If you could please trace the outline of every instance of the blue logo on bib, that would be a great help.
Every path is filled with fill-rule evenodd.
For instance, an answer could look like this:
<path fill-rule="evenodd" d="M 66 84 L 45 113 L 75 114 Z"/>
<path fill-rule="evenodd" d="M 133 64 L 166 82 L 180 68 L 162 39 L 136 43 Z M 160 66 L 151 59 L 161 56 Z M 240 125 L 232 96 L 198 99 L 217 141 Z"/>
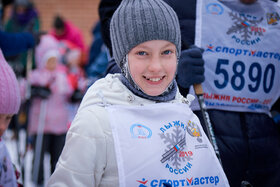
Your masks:
<path fill-rule="evenodd" d="M 152 133 L 151 129 L 143 125 L 139 124 L 133 124 L 130 128 L 130 133 L 131 131 L 132 138 L 145 139 L 151 138 L 152 134 Z"/>
<path fill-rule="evenodd" d="M 223 14 L 224 9 L 223 8 L 220 4 L 216 3 L 211 3 L 206 6 L 207 12 L 208 13 L 212 14 L 213 15 L 219 15 Z"/>

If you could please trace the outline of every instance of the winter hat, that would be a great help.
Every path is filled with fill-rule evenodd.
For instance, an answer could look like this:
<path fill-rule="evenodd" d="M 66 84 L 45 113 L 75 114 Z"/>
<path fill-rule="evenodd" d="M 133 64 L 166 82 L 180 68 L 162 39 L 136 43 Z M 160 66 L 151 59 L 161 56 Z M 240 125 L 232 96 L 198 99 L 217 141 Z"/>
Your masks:
<path fill-rule="evenodd" d="M 123 0 L 118 8 L 114 13 L 110 25 L 110 34 L 113 52 L 113 56 L 119 66 L 123 70 L 123 65 L 122 61 L 132 48 L 136 46 L 141 43 L 152 40 L 166 40 L 176 45 L 177 55 L 179 59 L 181 47 L 181 39 L 180 28 L 177 16 L 175 12 L 171 7 L 161 0 Z"/>
<path fill-rule="evenodd" d="M 40 38 L 40 42 L 38 46 L 36 47 L 35 52 L 35 58 L 37 67 L 40 68 L 40 69 L 45 67 L 45 65 L 49 58 L 54 57 L 59 58 L 60 56 L 59 51 L 59 47 L 57 39 L 55 39 L 52 35 L 46 34 L 48 35 L 44 35 Z"/>
<path fill-rule="evenodd" d="M 3 55 L 1 49 L 0 52 L 0 114 L 14 114 L 18 113 L 20 105 L 20 95 L 19 84 L 16 78 L 15 74 L 10 66 L 6 61 Z"/>

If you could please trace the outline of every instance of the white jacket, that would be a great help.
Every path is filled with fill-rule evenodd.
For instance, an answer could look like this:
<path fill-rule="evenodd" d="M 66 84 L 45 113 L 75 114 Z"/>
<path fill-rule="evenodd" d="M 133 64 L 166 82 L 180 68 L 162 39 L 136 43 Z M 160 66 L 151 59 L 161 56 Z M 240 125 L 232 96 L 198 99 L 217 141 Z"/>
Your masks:
<path fill-rule="evenodd" d="M 58 187 L 62 187 L 66 186 L 73 187 L 91 186 L 110 187 L 114 187 L 119 186 L 117 165 L 114 144 L 108 114 L 105 108 L 106 105 L 140 105 L 153 104 L 156 102 L 138 97 L 125 87 L 118 78 L 118 74 L 113 75 L 109 74 L 104 78 L 99 80 L 92 85 L 88 90 L 82 101 L 77 114 L 67 134 L 66 143 L 63 150 L 56 167 L 55 171 L 49 179 L 47 186 Z M 170 102 L 177 103 L 189 103 L 177 90 L 176 99 Z"/>

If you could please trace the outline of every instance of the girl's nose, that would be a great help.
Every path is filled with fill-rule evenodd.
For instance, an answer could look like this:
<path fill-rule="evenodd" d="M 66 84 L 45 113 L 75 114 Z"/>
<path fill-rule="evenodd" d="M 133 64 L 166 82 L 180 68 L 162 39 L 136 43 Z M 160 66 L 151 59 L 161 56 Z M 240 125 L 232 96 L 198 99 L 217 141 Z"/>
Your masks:
<path fill-rule="evenodd" d="M 159 72 L 162 68 L 160 58 L 157 56 L 153 56 L 151 59 L 151 60 L 148 67 L 149 71 L 154 72 Z"/>

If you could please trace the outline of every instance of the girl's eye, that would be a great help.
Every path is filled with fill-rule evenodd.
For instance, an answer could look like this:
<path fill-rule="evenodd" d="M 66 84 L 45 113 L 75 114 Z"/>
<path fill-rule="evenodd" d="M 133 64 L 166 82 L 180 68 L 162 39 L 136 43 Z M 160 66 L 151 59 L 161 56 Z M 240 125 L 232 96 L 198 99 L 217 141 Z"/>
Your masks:
<path fill-rule="evenodd" d="M 164 55 L 168 55 L 173 53 L 174 52 L 170 50 L 165 50 L 163 53 Z"/>
<path fill-rule="evenodd" d="M 137 52 L 137 56 L 138 55 L 144 56 L 142 55 L 147 55 L 147 53 L 143 51 L 139 51 L 141 52 Z"/>

